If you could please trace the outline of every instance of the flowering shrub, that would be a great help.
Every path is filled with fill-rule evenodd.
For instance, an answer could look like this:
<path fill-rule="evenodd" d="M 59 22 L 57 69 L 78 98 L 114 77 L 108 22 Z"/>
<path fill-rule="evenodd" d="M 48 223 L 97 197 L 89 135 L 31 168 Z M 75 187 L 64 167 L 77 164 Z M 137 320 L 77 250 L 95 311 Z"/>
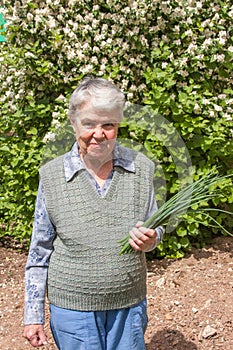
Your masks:
<path fill-rule="evenodd" d="M 1 112 L 0 133 L 2 157 L 0 175 L 4 181 L 1 186 L 2 199 L 0 207 L 3 236 L 6 232 L 21 239 L 30 237 L 33 211 L 38 179 L 37 172 L 43 153 L 43 141 L 55 139 L 54 132 L 67 117 L 67 101 L 70 94 L 84 75 L 100 76 L 114 81 L 124 91 L 129 102 L 148 105 L 156 112 L 162 115 L 175 126 L 184 140 L 188 149 L 197 174 L 201 174 L 207 168 L 221 164 L 223 173 L 229 172 L 232 167 L 232 112 L 233 108 L 232 71 L 233 44 L 232 39 L 232 22 L 233 8 L 230 1 L 160 0 L 100 0 L 96 1 L 84 0 L 45 0 L 23 0 L 21 1 L 3 1 L 2 13 L 7 21 L 6 42 L 1 44 L 0 61 L 0 81 L 2 92 L 0 99 Z M 130 134 L 163 164 L 169 191 L 174 192 L 179 186 L 172 161 L 168 151 L 154 136 L 149 124 L 140 129 L 136 120 L 125 121 L 120 131 L 120 137 L 126 137 Z M 194 236 L 200 234 L 199 225 L 190 223 L 196 227 L 193 231 L 181 225 L 172 235 L 172 242 L 161 248 L 161 255 L 165 254 L 178 256 L 185 249 L 184 244 L 179 244 L 179 236 L 188 231 Z M 228 202 L 232 202 L 232 192 L 230 192 Z M 186 247 L 191 245 L 188 239 Z"/>

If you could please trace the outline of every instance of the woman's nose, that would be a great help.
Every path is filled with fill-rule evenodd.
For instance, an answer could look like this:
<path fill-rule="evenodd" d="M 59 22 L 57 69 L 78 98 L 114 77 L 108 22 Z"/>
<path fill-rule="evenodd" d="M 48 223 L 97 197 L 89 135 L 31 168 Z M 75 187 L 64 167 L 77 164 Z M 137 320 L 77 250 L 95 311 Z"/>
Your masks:
<path fill-rule="evenodd" d="M 94 137 L 100 139 L 106 138 L 105 137 L 104 131 L 102 127 L 102 126 L 96 126 L 94 130 Z"/>

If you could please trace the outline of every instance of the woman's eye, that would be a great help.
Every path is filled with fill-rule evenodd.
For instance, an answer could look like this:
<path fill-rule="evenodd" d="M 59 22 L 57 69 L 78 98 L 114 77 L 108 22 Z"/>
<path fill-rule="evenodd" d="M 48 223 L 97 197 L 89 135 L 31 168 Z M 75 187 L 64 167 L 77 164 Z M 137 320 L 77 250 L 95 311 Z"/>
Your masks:
<path fill-rule="evenodd" d="M 94 124 L 92 123 L 85 123 L 82 125 L 86 128 L 94 128 Z"/>
<path fill-rule="evenodd" d="M 103 125 L 103 128 L 113 128 L 114 126 L 114 124 L 112 123 L 107 123 Z"/>

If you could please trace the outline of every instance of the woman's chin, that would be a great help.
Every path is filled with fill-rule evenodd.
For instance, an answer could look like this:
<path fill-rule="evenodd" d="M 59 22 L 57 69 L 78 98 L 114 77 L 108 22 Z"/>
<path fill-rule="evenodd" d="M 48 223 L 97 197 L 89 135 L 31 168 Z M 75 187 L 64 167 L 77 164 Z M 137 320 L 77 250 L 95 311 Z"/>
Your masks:
<path fill-rule="evenodd" d="M 88 160 L 94 160 L 92 161 L 99 160 L 108 160 L 112 159 L 112 152 L 109 152 L 109 150 L 105 150 L 105 153 L 102 148 L 97 148 L 97 147 L 93 149 L 87 151 L 85 158 L 86 156 Z"/>

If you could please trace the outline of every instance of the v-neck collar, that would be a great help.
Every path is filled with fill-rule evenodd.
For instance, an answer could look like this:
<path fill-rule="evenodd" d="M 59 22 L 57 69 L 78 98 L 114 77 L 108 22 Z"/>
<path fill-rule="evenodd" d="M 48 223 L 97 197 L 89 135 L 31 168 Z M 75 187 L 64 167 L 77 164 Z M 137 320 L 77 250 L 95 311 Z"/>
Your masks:
<path fill-rule="evenodd" d="M 65 177 L 67 182 L 71 181 L 76 173 L 83 169 L 84 171 L 85 167 L 85 166 L 81 159 L 81 158 L 78 151 L 78 145 L 76 141 L 70 152 L 66 153 L 64 157 L 64 167 Z M 129 149 L 124 147 L 120 146 L 118 142 L 116 142 L 114 150 L 113 159 L 113 164 L 114 168 L 116 167 L 120 167 L 130 172 L 135 172 L 135 166 L 133 158 L 132 150 Z"/>

